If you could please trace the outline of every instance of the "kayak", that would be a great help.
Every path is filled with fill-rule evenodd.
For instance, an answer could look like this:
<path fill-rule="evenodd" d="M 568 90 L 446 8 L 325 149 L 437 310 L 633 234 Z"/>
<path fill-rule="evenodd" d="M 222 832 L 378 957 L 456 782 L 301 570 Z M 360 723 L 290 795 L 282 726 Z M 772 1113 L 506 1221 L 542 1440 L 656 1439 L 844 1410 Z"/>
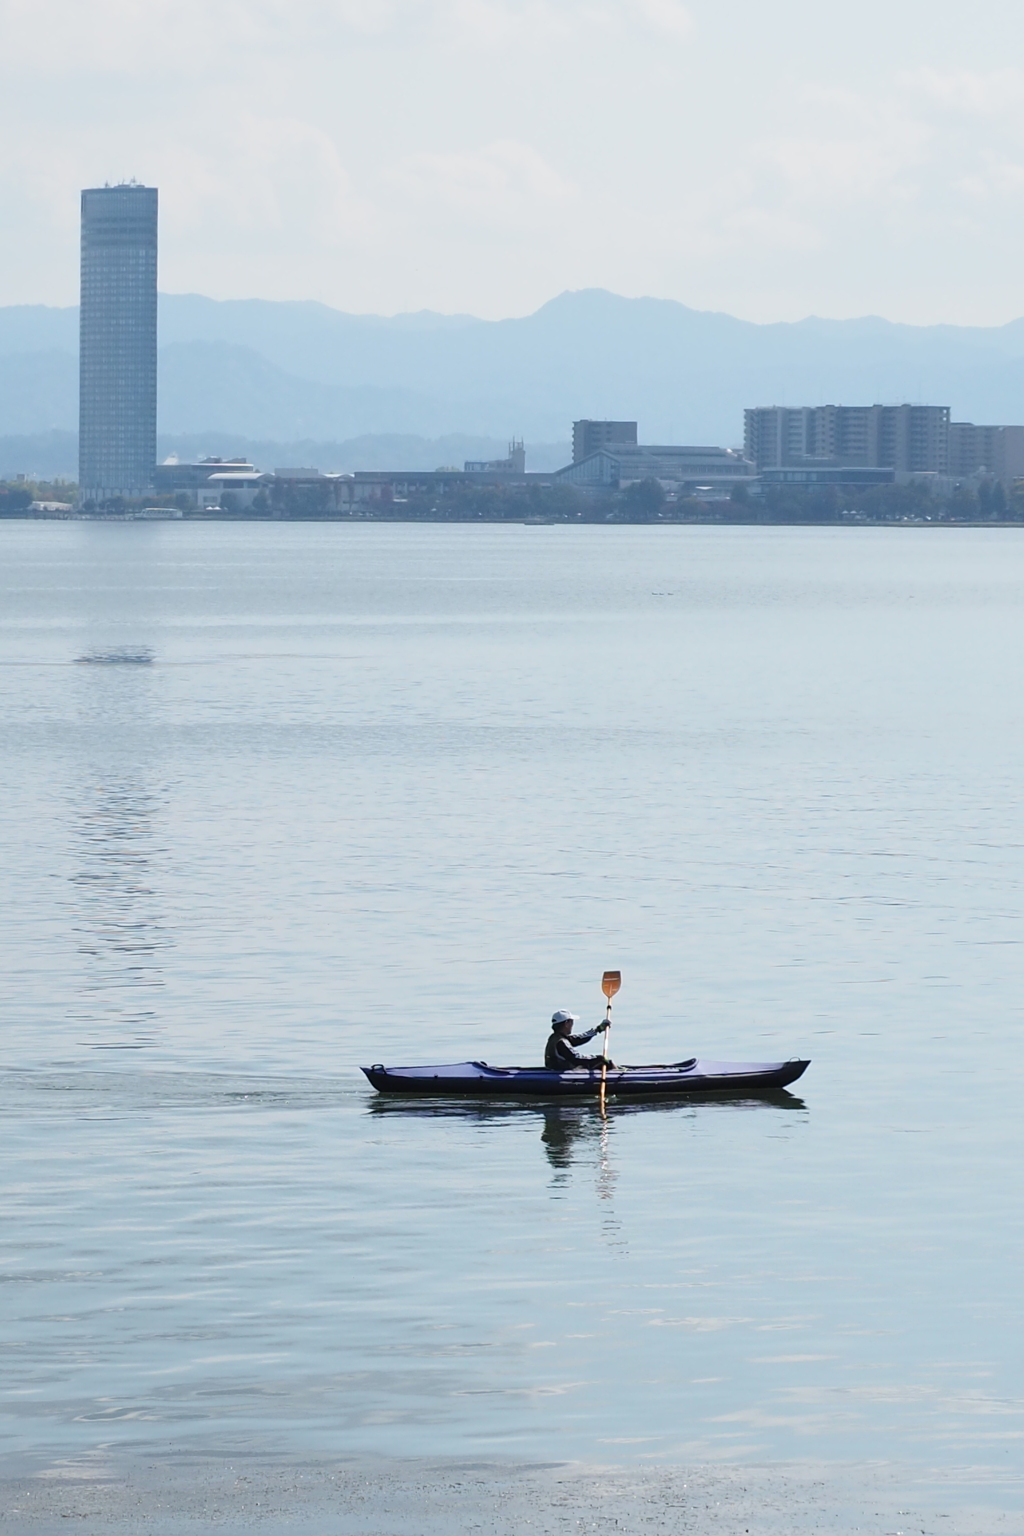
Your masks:
<path fill-rule="evenodd" d="M 437 1097 L 532 1098 L 598 1097 L 601 1089 L 601 1065 L 575 1068 L 560 1073 L 544 1068 L 492 1067 L 480 1060 L 453 1064 L 403 1067 L 386 1067 L 380 1063 L 361 1068 L 371 1085 L 381 1093 Z M 755 1096 L 783 1089 L 801 1077 L 810 1061 L 799 1059 L 769 1063 L 735 1063 L 691 1058 L 674 1064 L 612 1067 L 607 1070 L 606 1094 L 618 1098 L 675 1097 L 714 1094 Z"/>

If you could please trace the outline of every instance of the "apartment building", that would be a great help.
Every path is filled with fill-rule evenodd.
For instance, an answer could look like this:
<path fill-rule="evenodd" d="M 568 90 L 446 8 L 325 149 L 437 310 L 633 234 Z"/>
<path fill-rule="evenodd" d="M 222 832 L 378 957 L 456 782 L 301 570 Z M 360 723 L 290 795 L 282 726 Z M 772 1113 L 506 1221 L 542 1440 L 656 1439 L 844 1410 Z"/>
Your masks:
<path fill-rule="evenodd" d="M 636 446 L 638 441 L 638 423 L 634 421 L 622 421 L 583 419 L 573 422 L 573 463 L 577 464 L 602 450 L 624 446 Z"/>
<path fill-rule="evenodd" d="M 747 409 L 744 414 L 744 457 L 753 461 L 759 470 L 805 465 L 810 461 L 836 466 L 885 468 L 908 473 L 949 473 L 950 407 L 905 404 L 890 406 L 876 404 L 868 406 L 767 407 Z"/>
<path fill-rule="evenodd" d="M 951 422 L 950 427 L 950 475 L 962 480 L 983 472 L 1009 487 L 1017 478 L 1024 478 L 1024 426 L 977 425 L 967 422 Z"/>

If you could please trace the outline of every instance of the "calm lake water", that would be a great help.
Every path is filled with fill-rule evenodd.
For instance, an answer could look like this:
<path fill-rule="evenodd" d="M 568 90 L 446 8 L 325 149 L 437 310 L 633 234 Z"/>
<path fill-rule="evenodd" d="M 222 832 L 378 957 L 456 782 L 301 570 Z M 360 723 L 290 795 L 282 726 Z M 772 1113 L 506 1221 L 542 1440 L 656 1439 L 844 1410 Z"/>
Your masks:
<path fill-rule="evenodd" d="M 0 1063 L 2 1449 L 50 1459 L 105 1447 L 263 1447 L 281 1452 L 643 1459 L 891 1458 L 1024 1472 L 1022 1019 L 1024 540 L 1019 531 L 0 524 L 4 1022 Z M 360 1062 L 538 1061 L 554 1007 L 599 1019 L 604 968 L 623 970 L 611 1049 L 618 1060 L 813 1058 L 791 1101 L 624 1108 L 406 1108 L 377 1101 L 357 1071 Z"/>

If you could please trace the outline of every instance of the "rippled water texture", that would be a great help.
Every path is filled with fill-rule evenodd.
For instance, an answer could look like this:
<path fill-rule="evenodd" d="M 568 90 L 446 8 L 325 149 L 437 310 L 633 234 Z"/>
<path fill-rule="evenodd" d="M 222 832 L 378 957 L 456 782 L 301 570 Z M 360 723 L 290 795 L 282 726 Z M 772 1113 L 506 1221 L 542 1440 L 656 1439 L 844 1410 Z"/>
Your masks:
<path fill-rule="evenodd" d="M 281 1451 L 606 1458 L 903 1458 L 1019 1469 L 1022 1412 L 1021 807 L 1024 539 L 1018 531 L 119 525 L 0 524 L 4 1023 L 0 1094 L 2 1425 L 6 1450 L 56 1456 L 102 1446 L 263 1446 Z M 599 1017 L 602 969 L 623 969 L 612 1051 L 621 1060 L 813 1057 L 797 1096 L 771 1103 L 612 1108 L 408 1108 L 376 1101 L 355 1068 L 372 1060 L 536 1062 L 553 1007 Z"/>

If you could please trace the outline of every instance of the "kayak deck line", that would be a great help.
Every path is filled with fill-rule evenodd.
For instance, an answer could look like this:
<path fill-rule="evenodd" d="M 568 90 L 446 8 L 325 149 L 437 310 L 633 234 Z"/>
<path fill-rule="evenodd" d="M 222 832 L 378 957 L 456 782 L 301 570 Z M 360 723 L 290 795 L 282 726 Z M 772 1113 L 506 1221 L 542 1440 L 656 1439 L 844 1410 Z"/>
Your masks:
<path fill-rule="evenodd" d="M 371 1085 L 382 1093 L 440 1097 L 459 1096 L 488 1097 L 592 1097 L 601 1093 L 602 1072 L 599 1064 L 582 1066 L 559 1073 L 543 1067 L 493 1067 L 481 1060 L 437 1065 L 388 1067 L 381 1063 L 361 1068 Z M 757 1095 L 782 1089 L 802 1076 L 810 1061 L 796 1057 L 782 1062 L 745 1063 L 713 1061 L 692 1057 L 674 1064 L 624 1065 L 606 1069 L 605 1093 L 625 1098 L 680 1096 L 720 1093 Z"/>

